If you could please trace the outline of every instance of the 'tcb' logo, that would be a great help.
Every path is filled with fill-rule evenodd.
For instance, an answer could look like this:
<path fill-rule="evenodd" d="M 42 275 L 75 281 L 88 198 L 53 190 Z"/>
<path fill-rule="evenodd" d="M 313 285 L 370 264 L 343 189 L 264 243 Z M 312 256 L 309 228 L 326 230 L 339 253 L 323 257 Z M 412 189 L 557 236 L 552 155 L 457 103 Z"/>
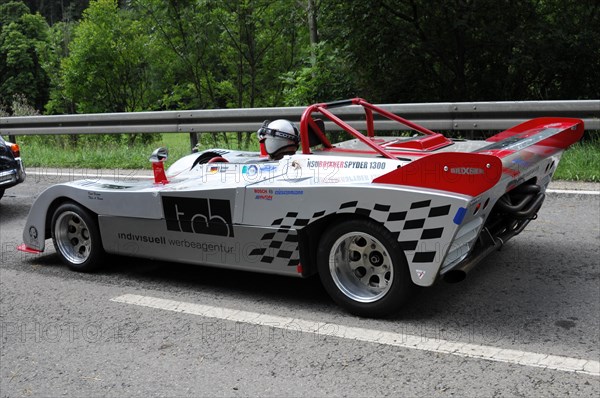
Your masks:
<path fill-rule="evenodd" d="M 229 201 L 220 199 L 207 199 L 187 198 L 163 196 L 162 200 L 164 213 L 168 230 L 200 234 L 224 236 L 233 237 L 232 219 Z"/>

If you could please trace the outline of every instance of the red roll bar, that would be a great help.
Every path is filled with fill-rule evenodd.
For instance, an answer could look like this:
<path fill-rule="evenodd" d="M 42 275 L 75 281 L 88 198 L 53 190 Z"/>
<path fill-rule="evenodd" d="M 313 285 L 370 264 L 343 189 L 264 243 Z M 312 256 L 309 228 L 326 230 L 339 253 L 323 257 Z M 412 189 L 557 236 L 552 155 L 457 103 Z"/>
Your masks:
<path fill-rule="evenodd" d="M 361 98 L 354 98 L 345 100 L 337 101 L 326 103 L 320 103 L 309 106 L 303 113 L 300 123 L 300 131 L 301 137 L 302 153 L 310 155 L 309 130 L 312 131 L 321 142 L 325 148 L 331 148 L 332 145 L 313 119 L 312 114 L 316 112 L 319 113 L 362 142 L 384 157 L 392 159 L 398 159 L 392 154 L 371 139 L 375 137 L 373 112 L 426 135 L 440 135 L 432 131 L 374 105 L 369 103 Z M 328 110 L 334 108 L 346 106 L 359 105 L 364 108 L 367 128 L 367 137 L 355 129 Z"/>

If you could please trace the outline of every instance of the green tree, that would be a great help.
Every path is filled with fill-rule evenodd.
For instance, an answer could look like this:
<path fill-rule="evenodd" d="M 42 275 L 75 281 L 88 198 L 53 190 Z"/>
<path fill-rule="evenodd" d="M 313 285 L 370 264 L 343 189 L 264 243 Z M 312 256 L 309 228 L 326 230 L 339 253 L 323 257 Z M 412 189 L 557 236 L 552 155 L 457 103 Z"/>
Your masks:
<path fill-rule="evenodd" d="M 53 25 L 58 22 L 70 22 L 74 19 L 78 19 L 81 17 L 83 10 L 87 8 L 90 0 L 55 0 L 51 1 L 43 0 L 23 0 L 33 12 L 38 12 L 47 20 L 50 25 Z"/>
<path fill-rule="evenodd" d="M 311 46 L 311 60 L 305 59 L 302 66 L 287 73 L 282 76 L 284 84 L 283 97 L 283 105 L 290 106 L 304 106 L 308 104 L 353 97 L 359 95 L 352 81 L 352 72 L 349 68 L 345 53 L 334 48 L 327 42 L 321 42 Z"/>
<path fill-rule="evenodd" d="M 527 97 L 537 99 L 600 99 L 600 2 L 596 0 L 571 1 L 567 0 L 544 0 L 537 3 L 537 23 L 534 31 L 526 36 L 518 49 L 523 56 L 520 68 L 527 84 Z"/>
<path fill-rule="evenodd" d="M 133 13 L 126 9 L 119 9 L 115 0 L 98 0 L 91 2 L 89 8 L 84 11 L 84 18 L 74 29 L 73 38 L 69 45 L 69 55 L 61 61 L 60 76 L 57 76 L 57 91 L 53 96 L 53 100 L 47 109 L 57 111 L 64 110 L 65 104 L 74 104 L 77 113 L 114 112 L 130 112 L 156 109 L 158 105 L 158 98 L 155 94 L 151 73 L 152 48 L 145 30 L 139 21 L 133 18 Z M 129 144 L 133 144 L 139 137 L 144 142 L 149 142 L 155 139 L 155 135 L 145 134 L 132 134 L 128 136 Z M 119 142 L 120 135 L 111 137 Z"/>
<path fill-rule="evenodd" d="M 304 10 L 294 1 L 230 0 L 216 3 L 220 4 L 215 10 L 214 15 L 222 30 L 223 51 L 222 55 L 223 63 L 228 71 L 228 75 L 234 77 L 236 98 L 232 106 L 241 107 L 272 106 L 281 102 L 282 83 L 279 77 L 284 73 L 296 68 L 299 64 L 299 55 L 307 55 L 302 45 L 301 35 L 307 32 L 304 22 Z"/>
<path fill-rule="evenodd" d="M 156 55 L 154 66 L 161 78 L 163 95 L 161 101 L 162 107 L 168 109 L 212 108 L 222 106 L 223 102 L 220 98 L 219 80 L 222 76 L 222 69 L 219 64 L 219 31 L 211 17 L 213 7 L 210 1 L 174 0 L 167 1 L 159 0 L 133 0 L 130 5 L 138 14 L 160 53 Z"/>
<path fill-rule="evenodd" d="M 600 36 L 599 2 L 595 0 L 570 1 L 566 0 L 432 0 L 378 0 L 367 2 L 356 0 L 332 0 L 321 4 L 320 37 L 344 54 L 349 63 L 350 77 L 359 94 L 377 102 L 458 101 L 596 98 L 599 90 Z"/>
<path fill-rule="evenodd" d="M 84 13 L 84 18 L 74 30 L 74 38 L 69 47 L 69 56 L 62 61 L 62 78 L 66 97 L 75 102 L 77 112 L 89 113 L 98 112 L 118 112 L 148 110 L 156 107 L 156 98 L 152 98 L 152 83 L 149 77 L 151 50 L 150 52 L 147 44 L 149 40 L 139 21 L 133 19 L 129 10 L 119 10 L 115 0 L 98 0 L 90 2 L 90 6 Z"/>
<path fill-rule="evenodd" d="M 0 4 L 0 101 L 11 101 L 16 95 L 23 95 L 26 101 L 37 109 L 41 110 L 48 98 L 49 78 L 42 66 L 40 54 L 44 51 L 47 39 L 48 26 L 44 19 L 38 14 L 32 15 L 27 7 L 21 1 L 11 1 Z"/>
<path fill-rule="evenodd" d="M 302 45 L 301 35 L 305 35 L 303 11 L 294 0 L 276 2 L 261 0 L 228 0 L 224 1 L 206 0 L 197 1 L 185 0 L 136 0 L 131 2 L 131 7 L 138 12 L 150 35 L 162 51 L 161 58 L 169 62 L 153 64 L 160 73 L 163 89 L 162 103 L 164 108 L 210 108 L 274 106 L 282 103 L 283 82 L 280 76 L 298 66 L 301 53 L 306 52 Z M 241 143 L 242 137 L 241 132 L 237 137 Z"/>
<path fill-rule="evenodd" d="M 300 35 L 307 33 L 302 21 L 306 20 L 301 17 L 303 11 L 295 1 L 235 0 L 214 2 L 215 8 L 212 14 L 221 30 L 221 56 L 222 64 L 230 78 L 229 87 L 233 88 L 234 96 L 228 101 L 228 106 L 241 107 L 274 106 L 282 103 L 283 85 L 282 75 L 297 67 L 299 56 L 304 50 L 301 45 Z M 243 135 L 240 131 L 237 135 L 238 143 L 241 147 Z M 247 133 L 245 143 L 248 147 L 252 133 Z"/>
<path fill-rule="evenodd" d="M 63 75 L 61 67 L 61 62 L 69 56 L 69 46 L 72 40 L 74 27 L 77 25 L 72 22 L 58 22 L 51 26 L 49 33 L 49 42 L 43 57 L 43 65 L 50 78 L 50 98 L 45 108 L 46 113 L 53 114 L 76 113 L 75 104 L 66 94 L 64 87 Z"/>

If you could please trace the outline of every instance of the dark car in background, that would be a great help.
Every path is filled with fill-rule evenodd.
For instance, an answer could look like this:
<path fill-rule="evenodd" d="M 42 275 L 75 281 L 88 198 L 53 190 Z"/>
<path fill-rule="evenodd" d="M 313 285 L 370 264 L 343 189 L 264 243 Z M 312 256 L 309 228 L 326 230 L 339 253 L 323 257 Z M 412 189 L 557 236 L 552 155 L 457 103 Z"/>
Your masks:
<path fill-rule="evenodd" d="M 24 181 L 25 179 L 25 170 L 20 155 L 20 150 L 18 145 L 10 142 L 5 141 L 0 135 L 0 199 L 4 194 L 5 190 Z"/>

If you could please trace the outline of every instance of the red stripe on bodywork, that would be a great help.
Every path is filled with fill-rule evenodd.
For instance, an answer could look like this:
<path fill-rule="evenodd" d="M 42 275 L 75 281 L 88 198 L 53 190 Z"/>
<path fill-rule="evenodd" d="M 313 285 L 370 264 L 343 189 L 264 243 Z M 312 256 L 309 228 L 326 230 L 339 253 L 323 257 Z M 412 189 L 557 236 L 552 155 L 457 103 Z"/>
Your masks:
<path fill-rule="evenodd" d="M 432 154 L 417 160 L 373 180 L 374 183 L 403 185 L 440 190 L 473 196 L 477 196 L 495 186 L 502 174 L 502 161 L 497 157 L 490 155 L 471 153 L 445 152 L 447 153 Z"/>

